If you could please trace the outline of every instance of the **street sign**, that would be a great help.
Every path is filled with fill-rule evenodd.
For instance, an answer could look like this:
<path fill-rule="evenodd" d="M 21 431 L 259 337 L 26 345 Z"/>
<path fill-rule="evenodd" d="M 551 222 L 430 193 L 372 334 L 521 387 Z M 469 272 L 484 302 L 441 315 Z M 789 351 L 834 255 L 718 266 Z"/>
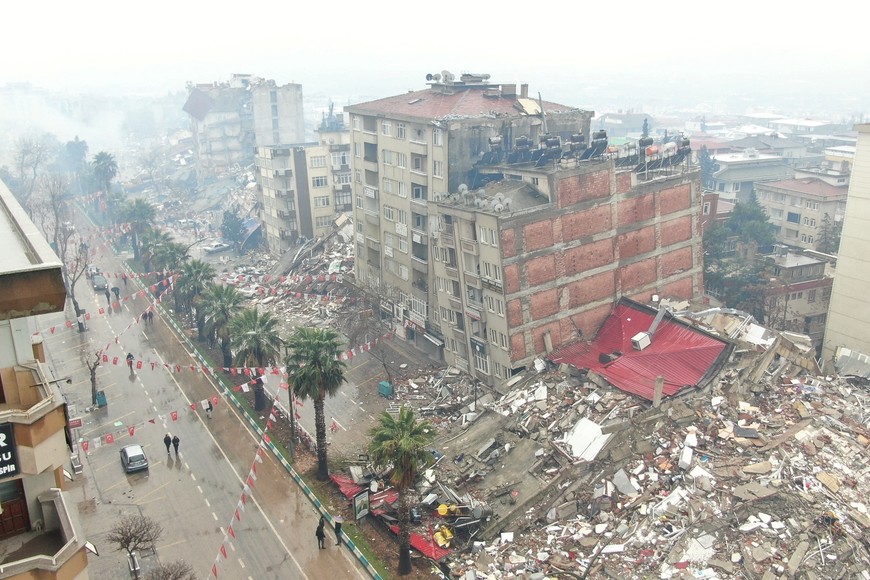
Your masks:
<path fill-rule="evenodd" d="M 18 463 L 17 451 L 14 438 L 13 427 L 12 423 L 4 423 L 0 425 L 0 479 L 19 475 L 20 471 Z"/>
<path fill-rule="evenodd" d="M 69 428 L 81 428 L 83 425 L 83 419 L 81 418 L 70 418 L 68 424 Z"/>

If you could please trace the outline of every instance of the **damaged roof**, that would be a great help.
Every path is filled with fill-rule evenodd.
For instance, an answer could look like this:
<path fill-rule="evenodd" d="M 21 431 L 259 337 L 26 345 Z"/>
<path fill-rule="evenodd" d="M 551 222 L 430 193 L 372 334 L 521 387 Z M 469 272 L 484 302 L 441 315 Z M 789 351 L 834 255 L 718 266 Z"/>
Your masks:
<path fill-rule="evenodd" d="M 687 388 L 700 386 L 710 377 L 714 376 L 726 361 L 733 347 L 729 342 L 688 325 L 669 316 L 663 318 L 652 336 L 651 343 L 642 350 L 635 350 L 631 339 L 639 333 L 648 331 L 656 317 L 657 311 L 623 297 L 603 324 L 594 340 L 588 343 L 581 342 L 566 346 L 550 356 L 549 360 L 557 364 L 565 363 L 580 369 L 587 369 L 595 372 L 619 389 L 651 401 L 654 395 L 657 376 L 665 376 L 663 396 L 672 396 Z"/>
<path fill-rule="evenodd" d="M 183 110 L 199 121 L 203 121 L 214 104 L 214 100 L 205 92 L 197 88 L 193 88 L 190 93 L 187 100 L 182 108 Z"/>

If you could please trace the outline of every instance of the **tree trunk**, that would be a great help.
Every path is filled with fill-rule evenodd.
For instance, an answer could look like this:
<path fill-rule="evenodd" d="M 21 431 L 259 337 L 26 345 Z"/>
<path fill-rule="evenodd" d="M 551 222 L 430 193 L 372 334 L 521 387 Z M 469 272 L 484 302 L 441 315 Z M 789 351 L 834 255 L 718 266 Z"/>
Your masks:
<path fill-rule="evenodd" d="M 314 399 L 316 434 L 317 456 L 318 462 L 317 479 L 323 481 L 329 480 L 327 457 L 327 452 L 326 429 L 324 411 L 324 399 L 322 394 Z M 295 412 L 294 408 L 289 412 Z"/>
<path fill-rule="evenodd" d="M 196 323 L 199 343 L 205 341 L 205 323 L 204 316 L 201 315 L 198 307 L 196 310 Z"/>
<path fill-rule="evenodd" d="M 77 300 L 74 295 L 71 296 L 79 332 L 84 332 L 85 330 L 83 311 L 81 310 Z"/>
<path fill-rule="evenodd" d="M 399 489 L 399 554 L 398 575 L 407 575 L 412 571 L 410 553 L 409 509 L 407 495 L 407 490 Z"/>
<path fill-rule="evenodd" d="M 221 339 L 221 350 L 223 357 L 223 365 L 226 369 L 233 366 L 232 359 L 232 355 L 229 342 L 225 339 Z"/>

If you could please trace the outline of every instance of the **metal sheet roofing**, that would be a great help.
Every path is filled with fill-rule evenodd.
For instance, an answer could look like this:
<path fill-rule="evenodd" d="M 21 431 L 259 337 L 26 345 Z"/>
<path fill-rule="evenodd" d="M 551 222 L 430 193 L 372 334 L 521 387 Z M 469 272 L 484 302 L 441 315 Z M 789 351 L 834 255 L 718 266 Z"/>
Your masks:
<path fill-rule="evenodd" d="M 730 351 L 728 342 L 678 321 L 667 315 L 660 322 L 649 346 L 639 351 L 633 348 L 632 337 L 649 329 L 655 319 L 656 311 L 622 298 L 602 325 L 595 339 L 589 343 L 575 343 L 559 350 L 550 356 L 549 360 L 557 364 L 565 363 L 596 372 L 617 388 L 648 400 L 653 400 L 656 378 L 661 374 L 665 379 L 663 396 L 672 396 L 684 389 L 701 385 L 702 381 L 714 368 L 723 364 Z M 601 354 L 609 355 L 618 352 L 622 354 L 607 363 L 599 359 Z"/>

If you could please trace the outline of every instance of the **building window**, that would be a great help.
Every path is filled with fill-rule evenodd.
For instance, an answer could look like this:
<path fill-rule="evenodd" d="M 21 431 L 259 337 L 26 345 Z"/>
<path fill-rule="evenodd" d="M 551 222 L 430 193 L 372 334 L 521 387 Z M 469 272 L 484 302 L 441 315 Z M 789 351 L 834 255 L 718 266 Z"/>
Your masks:
<path fill-rule="evenodd" d="M 336 192 L 335 197 L 335 201 L 336 205 L 341 206 L 351 205 L 352 191 L 347 191 Z"/>
<path fill-rule="evenodd" d="M 419 200 L 425 198 L 424 193 L 424 187 L 415 185 L 412 188 L 412 193 L 413 199 Z"/>
<path fill-rule="evenodd" d="M 386 193 L 392 193 L 393 189 L 392 184 L 393 184 L 393 180 L 387 178 L 383 178 L 383 191 Z"/>
<path fill-rule="evenodd" d="M 800 214 L 795 213 L 791 212 L 788 212 L 787 217 L 787 221 L 791 223 L 794 223 L 799 224 L 800 222 Z"/>
<path fill-rule="evenodd" d="M 702 211 L 703 215 L 709 215 L 710 213 L 711 206 L 710 202 L 705 202 L 703 205 L 703 209 Z"/>
<path fill-rule="evenodd" d="M 493 297 L 488 295 L 486 298 L 487 309 L 492 313 L 498 314 L 500 316 L 504 316 L 504 305 L 502 301 Z"/>
<path fill-rule="evenodd" d="M 341 185 L 350 184 L 352 181 L 350 172 L 341 172 L 343 173 L 338 173 L 334 175 L 335 183 Z"/>
<path fill-rule="evenodd" d="M 475 363 L 475 368 L 479 371 L 489 375 L 489 363 L 487 355 L 483 352 L 479 350 L 475 349 L 475 355 L 474 353 Z"/>
<path fill-rule="evenodd" d="M 811 303 L 816 301 L 816 291 L 817 290 L 813 289 L 812 290 L 808 290 L 807 297 L 807 302 Z"/>
<path fill-rule="evenodd" d="M 335 152 L 331 154 L 331 161 L 334 166 L 347 165 L 349 162 L 349 156 L 347 151 L 342 151 L 340 152 Z"/>
<path fill-rule="evenodd" d="M 405 124 L 403 123 L 397 123 L 396 132 L 396 137 L 399 139 L 405 139 Z"/>
<path fill-rule="evenodd" d="M 394 155 L 392 151 L 384 149 L 382 150 L 383 156 L 383 161 L 384 165 L 393 165 L 394 163 L 393 158 L 394 160 Z"/>
<path fill-rule="evenodd" d="M 439 161 L 434 161 L 433 166 L 433 175 L 436 177 L 443 177 L 443 162 Z"/>
<path fill-rule="evenodd" d="M 409 270 L 407 266 L 403 264 L 399 264 L 399 275 L 402 280 L 408 280 L 409 278 Z M 423 304 L 425 308 L 425 303 L 423 303 Z"/>
<path fill-rule="evenodd" d="M 314 168 L 326 167 L 326 156 L 312 156 L 310 159 L 310 167 Z"/>
<path fill-rule="evenodd" d="M 360 143 L 354 143 L 353 148 L 354 146 L 354 156 L 357 158 L 361 158 L 361 152 L 362 148 Z"/>
<path fill-rule="evenodd" d="M 384 246 L 389 247 L 394 247 L 394 243 L 393 241 L 394 237 L 392 233 L 386 232 L 384 234 Z"/>
<path fill-rule="evenodd" d="M 822 299 L 829 299 L 831 295 L 831 288 L 823 288 L 822 291 Z"/>
<path fill-rule="evenodd" d="M 386 136 L 390 136 L 391 134 L 391 122 L 389 121 L 382 121 L 382 134 Z"/>
<path fill-rule="evenodd" d="M 396 221 L 396 209 L 391 206 L 385 205 L 383 210 L 384 214 L 384 218 L 389 221 Z"/>
<path fill-rule="evenodd" d="M 359 131 L 361 127 L 361 122 L 359 117 L 355 116 L 352 119 L 352 126 L 354 130 Z"/>
<path fill-rule="evenodd" d="M 740 192 L 741 188 L 741 183 L 739 182 L 732 184 L 732 191 L 735 192 Z"/>
<path fill-rule="evenodd" d="M 424 164 L 424 158 L 421 156 L 412 156 L 412 161 L 413 165 L 412 166 L 414 171 L 423 172 L 425 171 Z"/>
<path fill-rule="evenodd" d="M 492 344 L 497 346 L 498 344 L 498 332 L 490 327 L 489 332 L 489 339 Z"/>
<path fill-rule="evenodd" d="M 316 218 L 315 223 L 315 227 L 319 228 L 323 228 L 330 227 L 332 224 L 333 219 L 332 216 L 320 216 Z"/>
<path fill-rule="evenodd" d="M 359 196 L 355 198 L 356 200 L 356 207 L 360 209 L 364 209 L 364 205 L 363 198 Z"/>
<path fill-rule="evenodd" d="M 483 263 L 484 269 L 484 276 L 489 279 L 501 282 L 500 266 L 486 262 L 485 262 Z"/>
<path fill-rule="evenodd" d="M 329 197 L 325 196 L 314 197 L 314 208 L 330 207 L 330 201 Z"/>
<path fill-rule="evenodd" d="M 357 183 L 362 183 L 362 174 L 361 170 L 357 169 L 354 172 L 354 178 Z"/>
<path fill-rule="evenodd" d="M 506 334 L 499 332 L 500 347 L 505 350 L 508 350 L 509 346 L 508 345 L 508 338 Z"/>
<path fill-rule="evenodd" d="M 404 253 L 408 253 L 408 240 L 406 236 L 397 236 L 398 242 L 398 250 Z"/>
<path fill-rule="evenodd" d="M 324 188 L 328 186 L 328 178 L 325 176 L 317 176 L 312 178 L 312 187 L 316 189 L 319 188 Z"/>
<path fill-rule="evenodd" d="M 403 181 L 399 181 L 398 184 L 397 195 L 402 198 L 407 198 L 406 184 Z"/>
<path fill-rule="evenodd" d="M 396 213 L 396 217 L 397 217 L 396 221 L 399 223 L 403 224 L 407 224 L 407 212 L 404 210 L 399 209 Z"/>
<path fill-rule="evenodd" d="M 396 158 L 396 165 L 401 168 L 406 168 L 407 166 L 407 157 L 405 153 L 397 153 Z"/>
<path fill-rule="evenodd" d="M 437 146 L 441 146 L 443 141 L 442 136 L 442 132 L 440 128 L 435 128 L 433 131 L 433 144 Z"/>

